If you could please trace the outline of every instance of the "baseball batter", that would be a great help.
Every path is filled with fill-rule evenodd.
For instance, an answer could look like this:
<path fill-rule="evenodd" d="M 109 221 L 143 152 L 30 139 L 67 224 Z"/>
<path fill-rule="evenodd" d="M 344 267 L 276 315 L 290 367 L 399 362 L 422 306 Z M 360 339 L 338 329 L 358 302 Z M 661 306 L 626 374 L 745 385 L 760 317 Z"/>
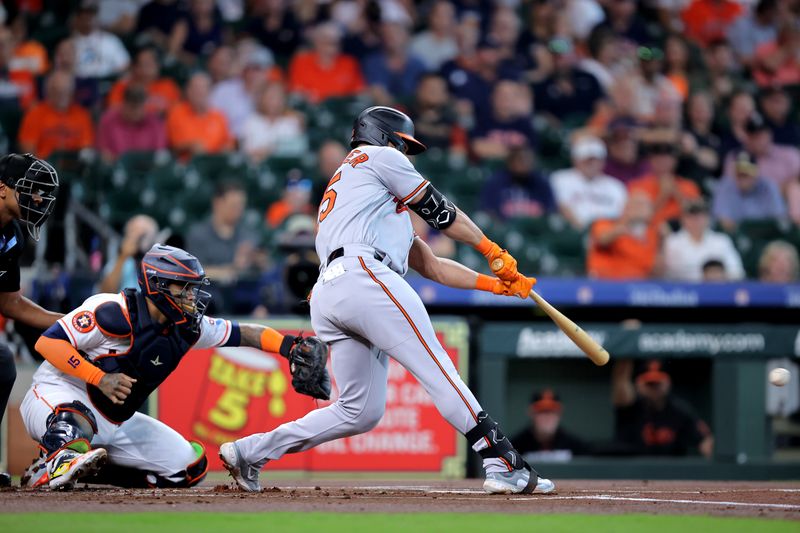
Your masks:
<path fill-rule="evenodd" d="M 221 446 L 220 457 L 242 490 L 260 491 L 259 472 L 266 462 L 336 439 L 366 432 L 378 425 L 385 410 L 388 358 L 393 357 L 417 378 L 447 421 L 467 438 L 472 448 L 481 455 L 486 473 L 484 488 L 488 493 L 552 492 L 555 484 L 543 478 L 524 461 L 464 383 L 437 338 L 422 301 L 403 278 L 409 267 L 430 279 L 452 287 L 483 290 L 510 296 L 527 297 L 536 280 L 519 274 L 514 258 L 486 237 L 468 217 L 419 174 L 406 156 L 424 152 L 425 146 L 414 138 L 414 125 L 408 116 L 387 106 L 364 109 L 354 123 L 350 152 L 329 182 L 319 209 L 316 249 L 321 261 L 320 275 L 311 295 L 311 319 L 314 332 L 331 346 L 332 370 L 340 392 L 336 402 L 266 433 L 253 435 Z M 425 243 L 414 234 L 408 209 L 451 238 L 476 247 L 495 267 L 496 278 L 479 274 L 454 261 L 436 257 Z"/>

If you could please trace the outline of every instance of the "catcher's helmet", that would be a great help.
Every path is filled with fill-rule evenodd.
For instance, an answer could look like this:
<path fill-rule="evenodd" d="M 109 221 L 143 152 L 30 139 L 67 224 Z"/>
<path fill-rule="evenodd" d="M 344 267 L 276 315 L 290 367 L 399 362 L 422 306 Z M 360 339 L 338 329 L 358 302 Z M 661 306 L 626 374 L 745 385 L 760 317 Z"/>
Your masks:
<path fill-rule="evenodd" d="M 388 146 L 390 142 L 399 150 L 410 155 L 418 154 L 426 150 L 426 146 L 414 138 L 414 125 L 411 119 L 405 114 L 393 108 L 382 106 L 375 106 L 366 109 L 359 114 L 354 123 L 350 145 L 353 149 L 360 143 L 379 146 Z"/>
<path fill-rule="evenodd" d="M 28 153 L 24 154 L 16 154 L 12 153 L 0 157 L 0 181 L 15 192 L 20 211 L 20 221 L 26 224 L 28 232 L 33 239 L 38 242 L 41 228 L 52 212 L 54 207 L 59 184 L 57 172 L 50 164 Z"/>
<path fill-rule="evenodd" d="M 187 324 L 193 331 L 197 331 L 211 298 L 208 292 L 201 290 L 202 286 L 210 284 L 203 268 L 197 258 L 181 249 L 156 243 L 144 256 L 137 274 L 140 290 L 174 324 Z"/>

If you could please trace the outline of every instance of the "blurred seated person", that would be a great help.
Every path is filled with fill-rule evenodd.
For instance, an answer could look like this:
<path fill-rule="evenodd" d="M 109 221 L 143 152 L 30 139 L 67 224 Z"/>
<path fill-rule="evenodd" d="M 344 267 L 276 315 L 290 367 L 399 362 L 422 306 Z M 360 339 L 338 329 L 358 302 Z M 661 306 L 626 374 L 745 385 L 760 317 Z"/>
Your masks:
<path fill-rule="evenodd" d="M 202 263 L 209 278 L 222 285 L 228 285 L 236 281 L 239 275 L 246 272 L 254 266 L 256 238 L 242 225 L 242 219 L 246 205 L 246 195 L 242 184 L 233 180 L 222 180 L 216 186 L 212 200 L 210 217 L 205 221 L 196 223 L 190 227 L 186 241 L 186 248 Z"/>
<path fill-rule="evenodd" d="M 210 95 L 211 106 L 220 111 L 225 115 L 230 130 L 236 138 L 241 138 L 243 127 L 248 118 L 254 114 L 259 91 L 267 81 L 269 72 L 274 66 L 274 59 L 272 53 L 253 40 L 242 40 L 236 48 L 235 75 L 220 81 L 213 86 Z"/>
<path fill-rule="evenodd" d="M 560 424 L 563 411 L 562 404 L 557 394 L 549 389 L 533 393 L 527 412 L 531 424 L 510 439 L 512 444 L 528 463 L 539 462 L 569 462 L 574 455 L 583 455 L 589 453 L 589 448 L 582 440 L 563 429 Z"/>
<path fill-rule="evenodd" d="M 310 30 L 311 50 L 296 52 L 289 66 L 289 86 L 290 92 L 299 94 L 312 103 L 316 103 L 332 97 L 345 97 L 358 95 L 366 88 L 358 61 L 354 58 L 341 53 L 342 32 L 335 23 L 327 22 L 318 25 Z"/>
<path fill-rule="evenodd" d="M 188 0 L 188 10 L 181 12 L 173 27 L 166 44 L 170 56 L 176 58 L 186 65 L 194 65 L 200 57 L 206 56 L 223 43 L 223 20 L 214 0 Z"/>
<path fill-rule="evenodd" d="M 295 214 L 310 215 L 315 212 L 315 208 L 310 202 L 312 191 L 312 185 L 310 179 L 290 177 L 287 181 L 281 199 L 271 204 L 267 210 L 265 218 L 268 225 L 273 228 L 279 227 L 286 219 Z"/>
<path fill-rule="evenodd" d="M 372 99 L 377 105 L 390 105 L 396 101 L 407 101 L 413 97 L 421 76 L 426 72 L 427 68 L 421 59 L 409 52 L 410 30 L 404 22 L 384 22 L 381 29 L 382 41 L 382 47 L 380 51 L 371 54 L 364 58 L 361 65 L 365 80 L 369 86 Z"/>
<path fill-rule="evenodd" d="M 140 260 L 149 249 L 155 244 L 159 230 L 157 222 L 150 216 L 141 214 L 133 217 L 127 221 L 125 228 L 118 255 L 107 263 L 103 271 L 103 276 L 99 284 L 99 291 L 105 293 L 115 293 L 127 288 L 134 288 L 138 289 L 137 270 Z"/>
<path fill-rule="evenodd" d="M 703 264 L 702 269 L 702 281 L 705 283 L 713 283 L 726 282 L 730 280 L 725 269 L 725 265 L 720 260 L 714 259 L 710 259 Z"/>
<path fill-rule="evenodd" d="M 780 145 L 796 146 L 800 145 L 800 125 L 796 120 L 792 120 L 790 115 L 792 105 L 791 100 L 787 92 L 784 88 L 777 86 L 773 86 L 763 89 L 759 96 L 759 103 L 762 110 L 765 121 L 772 132 L 773 140 L 774 143 Z"/>
<path fill-rule="evenodd" d="M 552 174 L 550 180 L 559 210 L 572 227 L 578 230 L 586 229 L 593 221 L 600 219 L 615 219 L 621 215 L 626 200 L 627 192 L 622 182 L 603 173 L 607 154 L 605 144 L 596 136 L 580 135 L 573 141 L 571 149 L 572 168 L 557 171 Z"/>
<path fill-rule="evenodd" d="M 683 134 L 684 138 L 682 144 L 689 147 L 693 152 L 693 161 L 701 178 L 718 175 L 721 164 L 720 157 L 720 151 L 722 147 L 722 142 L 715 129 L 714 122 L 714 103 L 709 92 L 695 91 L 690 94 L 686 104 L 687 125 Z M 685 146 L 684 153 L 687 151 Z"/>
<path fill-rule="evenodd" d="M 415 137 L 429 149 L 434 148 L 445 150 L 455 150 L 461 153 L 465 151 L 467 142 L 466 133 L 460 125 L 454 108 L 451 104 L 451 100 L 446 81 L 440 76 L 436 74 L 425 74 L 420 78 L 411 112 L 415 127 Z"/>
<path fill-rule="evenodd" d="M 48 51 L 43 44 L 36 40 L 30 38 L 28 19 L 29 15 L 23 12 L 17 14 L 9 23 L 9 29 L 11 30 L 13 41 L 13 57 L 10 63 L 10 70 L 14 72 L 23 71 L 28 72 L 34 76 L 42 76 L 47 72 L 50 66 L 49 63 Z"/>
<path fill-rule="evenodd" d="M 74 38 L 67 38 L 60 41 L 56 46 L 53 58 L 53 67 L 50 73 L 61 72 L 67 74 L 73 78 L 75 83 L 74 100 L 77 104 L 89 109 L 99 102 L 100 98 L 100 85 L 97 79 L 88 77 L 77 77 L 77 53 Z"/>
<path fill-rule="evenodd" d="M 99 28 L 98 19 L 98 0 L 81 0 L 73 21 L 73 38 L 76 50 L 76 76 L 80 78 L 103 78 L 121 74 L 128 66 L 131 58 L 121 40 L 115 35 Z"/>
<path fill-rule="evenodd" d="M 18 138 L 20 151 L 32 153 L 44 159 L 57 150 L 68 151 L 78 151 L 92 146 L 94 141 L 94 129 L 89 111 L 73 102 L 75 85 L 74 78 L 66 72 L 56 71 L 48 76 L 45 83 L 45 100 L 31 107 L 22 119 Z"/>
<path fill-rule="evenodd" d="M 777 145 L 774 141 L 772 131 L 762 115 L 754 111 L 748 118 L 745 124 L 745 135 L 743 144 L 748 153 L 752 155 L 762 176 L 774 182 L 778 187 L 782 194 L 786 195 L 789 188 L 800 179 L 800 149 L 794 146 Z M 723 175 L 732 175 L 734 162 L 735 152 L 731 152 L 726 156 Z"/>
<path fill-rule="evenodd" d="M 786 241 L 778 240 L 769 243 L 763 250 L 758 265 L 758 269 L 759 281 L 769 283 L 779 283 L 784 284 L 797 283 L 800 278 L 800 261 L 797 248 Z"/>
<path fill-rule="evenodd" d="M 777 185 L 772 181 L 762 176 L 753 156 L 745 151 L 741 151 L 736 155 L 732 168 L 734 173 L 725 175 L 718 183 L 714 190 L 712 211 L 714 216 L 726 232 L 734 232 L 741 221 L 756 220 L 773 220 L 777 222 L 786 218 L 787 210 L 786 205 Z"/>
<path fill-rule="evenodd" d="M 456 57 L 458 53 L 458 47 L 456 39 L 456 33 L 457 23 L 455 6 L 448 0 L 436 0 L 431 6 L 428 12 L 427 23 L 424 30 L 415 34 L 408 48 L 424 62 L 428 70 L 438 70 L 447 61 Z M 419 131 L 415 131 L 417 140 Z"/>
<path fill-rule="evenodd" d="M 125 89 L 132 85 L 139 85 L 145 89 L 147 98 L 145 107 L 148 112 L 153 112 L 163 116 L 175 104 L 181 99 L 180 89 L 172 79 L 160 76 L 160 66 L 157 48 L 146 46 L 137 51 L 128 74 L 117 81 L 113 86 L 108 96 L 108 106 L 120 105 L 123 101 Z"/>
<path fill-rule="evenodd" d="M 136 26 L 136 33 L 139 38 L 151 42 L 161 48 L 165 48 L 172 32 L 173 28 L 181 16 L 181 3 L 176 0 L 151 0 L 139 9 Z"/>
<path fill-rule="evenodd" d="M 12 33 L 6 28 L 0 26 L 0 110 L 25 110 L 36 100 L 36 90 L 34 77 L 32 73 L 26 70 L 11 70 L 14 48 Z"/>
<path fill-rule="evenodd" d="M 599 219 L 591 225 L 587 258 L 587 273 L 589 277 L 601 279 L 622 280 L 647 279 L 655 276 L 659 267 L 659 254 L 661 239 L 661 231 L 658 225 L 653 224 L 653 208 L 651 199 L 643 192 L 632 192 L 628 197 L 621 216 L 615 219 Z"/>
<path fill-rule="evenodd" d="M 302 155 L 308 149 L 308 141 L 305 132 L 304 117 L 287 107 L 286 94 L 283 84 L 279 82 L 273 82 L 262 86 L 256 93 L 256 104 L 255 113 L 251 114 L 244 122 L 241 133 L 240 142 L 240 148 L 252 163 L 260 163 L 272 155 Z"/>
<path fill-rule="evenodd" d="M 333 176 L 349 152 L 342 143 L 337 140 L 329 139 L 322 143 L 317 151 L 316 158 L 316 165 L 311 174 L 312 182 L 312 204 L 318 206 L 322 200 L 324 193 L 329 181 Z"/>
<path fill-rule="evenodd" d="M 740 17 L 744 15 L 744 8 L 742 4 L 733 0 L 694 0 L 682 11 L 681 16 L 687 37 L 699 44 L 705 46 L 716 40 L 724 37 L 729 27 Z"/>
<path fill-rule="evenodd" d="M 603 98 L 604 94 L 596 78 L 592 75 L 578 68 L 577 57 L 573 44 L 569 39 L 557 38 L 552 40 L 547 44 L 554 68 L 552 75 L 535 86 L 535 96 L 537 111 L 546 114 L 551 121 L 557 124 L 579 120 L 583 121 L 594 113 L 596 104 Z"/>
<path fill-rule="evenodd" d="M 205 72 L 197 72 L 188 79 L 185 90 L 186 100 L 173 106 L 168 115 L 166 124 L 168 142 L 171 148 L 179 157 L 187 158 L 193 155 L 223 152 L 232 148 L 233 140 L 230 134 L 225 116 L 219 111 L 211 107 L 209 99 L 211 78 Z"/>
<path fill-rule="evenodd" d="M 800 59 L 798 51 L 800 47 L 800 19 L 795 16 L 781 21 L 776 39 L 758 46 L 752 62 L 752 74 L 757 84 L 761 87 L 773 85 L 783 86 L 800 84 Z"/>
<path fill-rule="evenodd" d="M 712 259 L 717 259 L 722 262 L 727 279 L 741 280 L 745 275 L 740 256 L 729 235 L 711 230 L 708 209 L 703 200 L 694 200 L 685 205 L 681 219 L 681 229 L 668 235 L 665 240 L 663 250 L 665 277 L 672 280 L 698 282 L 703 280 L 703 264 Z"/>
<path fill-rule="evenodd" d="M 480 209 L 501 220 L 518 217 L 539 217 L 557 210 L 555 199 L 548 179 L 536 169 L 535 156 L 531 148 L 524 146 L 519 146 L 511 149 L 506 160 L 505 168 L 494 173 L 485 183 L 480 196 L 481 202 Z"/>
<path fill-rule="evenodd" d="M 653 223 L 658 226 L 665 222 L 677 220 L 682 212 L 682 206 L 690 200 L 699 199 L 701 195 L 698 187 L 694 182 L 676 175 L 675 171 L 677 164 L 677 146 L 673 143 L 653 143 L 645 146 L 651 172 L 629 183 L 628 188 L 629 193 L 642 192 L 649 196 L 653 204 L 654 212 Z"/>
<path fill-rule="evenodd" d="M 471 133 L 472 142 L 471 147 L 474 154 L 480 159 L 504 159 L 508 154 L 510 148 L 526 145 L 536 147 L 537 139 L 531 121 L 531 113 L 530 94 L 526 86 L 520 83 L 509 80 L 500 80 L 494 86 L 491 99 L 491 113 L 485 116 L 478 116 L 475 127 Z"/>
<path fill-rule="evenodd" d="M 639 371 L 634 382 L 634 360 L 618 360 L 612 370 L 612 402 L 615 409 L 615 438 L 630 449 L 631 453 L 639 455 L 688 456 L 695 447 L 705 458 L 711 458 L 713 451 L 713 437 L 707 424 L 695 415 L 689 405 L 671 394 L 671 378 L 658 361 L 648 361 Z"/>
<path fill-rule="evenodd" d="M 617 179 L 626 184 L 649 171 L 649 167 L 647 159 L 640 156 L 639 143 L 636 124 L 632 119 L 621 118 L 612 121 L 608 127 L 606 142 L 608 153 L 603 172 L 608 175 Z"/>
<path fill-rule="evenodd" d="M 166 129 L 163 121 L 156 113 L 147 111 L 147 94 L 144 88 L 136 85 L 128 85 L 124 91 L 123 100 L 119 106 L 110 108 L 103 114 L 98 126 L 97 147 L 102 158 L 108 162 L 112 162 L 125 153 L 131 151 L 155 151 L 167 148 Z"/>

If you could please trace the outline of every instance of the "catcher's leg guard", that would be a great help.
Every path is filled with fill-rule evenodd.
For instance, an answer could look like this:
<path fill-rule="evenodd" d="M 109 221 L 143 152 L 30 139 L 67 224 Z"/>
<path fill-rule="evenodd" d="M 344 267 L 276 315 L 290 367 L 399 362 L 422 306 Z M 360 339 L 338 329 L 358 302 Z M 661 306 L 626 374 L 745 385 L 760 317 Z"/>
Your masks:
<path fill-rule="evenodd" d="M 97 423 L 94 415 L 80 400 L 69 403 L 57 405 L 46 421 L 47 428 L 45 433 L 40 440 L 42 446 L 48 455 L 48 461 L 56 452 L 67 448 L 82 453 L 88 452 L 91 448 L 90 443 L 97 430 Z"/>
<path fill-rule="evenodd" d="M 188 488 L 198 484 L 207 476 L 208 462 L 204 446 L 200 443 L 193 441 L 189 441 L 195 453 L 196 460 L 181 471 L 170 475 L 162 475 L 149 471 L 125 466 L 110 464 L 94 476 L 83 481 L 94 484 L 105 484 L 125 488 Z"/>
<path fill-rule="evenodd" d="M 532 472 L 531 478 L 535 481 L 536 471 L 527 464 L 500 429 L 498 425 L 484 410 L 478 413 L 478 424 L 466 433 L 469 444 L 476 450 L 483 459 L 499 459 L 511 470 L 519 470 L 526 469 Z"/>

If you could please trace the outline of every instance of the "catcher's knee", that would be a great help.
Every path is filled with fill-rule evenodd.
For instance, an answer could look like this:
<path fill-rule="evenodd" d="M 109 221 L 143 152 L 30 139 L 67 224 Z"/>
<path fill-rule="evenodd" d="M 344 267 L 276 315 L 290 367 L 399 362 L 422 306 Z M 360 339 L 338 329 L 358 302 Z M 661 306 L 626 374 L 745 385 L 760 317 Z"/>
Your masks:
<path fill-rule="evenodd" d="M 170 475 L 153 475 L 155 482 L 151 486 L 167 488 L 186 488 L 194 486 L 198 484 L 205 478 L 208 468 L 208 462 L 205 447 L 200 442 L 190 441 L 194 456 L 192 461 L 185 469 Z"/>
<path fill-rule="evenodd" d="M 82 453 L 88 452 L 91 441 L 97 431 L 97 423 L 94 414 L 80 400 L 57 405 L 46 421 L 46 430 L 40 439 L 41 444 L 49 456 L 65 448 L 69 448 Z"/>
<path fill-rule="evenodd" d="M 106 484 L 124 488 L 185 488 L 192 487 L 200 483 L 207 475 L 208 463 L 204 446 L 199 443 L 191 441 L 192 454 L 191 461 L 186 467 L 175 472 L 156 472 L 138 468 L 110 464 L 88 482 L 99 484 Z"/>

